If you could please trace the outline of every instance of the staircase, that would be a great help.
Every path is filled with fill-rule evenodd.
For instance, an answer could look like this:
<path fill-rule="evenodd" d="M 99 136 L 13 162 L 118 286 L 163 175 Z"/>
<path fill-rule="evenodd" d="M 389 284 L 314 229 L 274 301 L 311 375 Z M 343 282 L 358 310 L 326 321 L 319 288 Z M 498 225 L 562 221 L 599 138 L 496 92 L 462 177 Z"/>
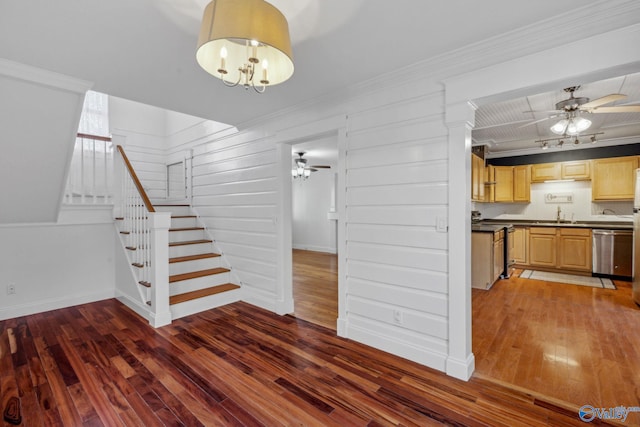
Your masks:
<path fill-rule="evenodd" d="M 222 255 L 215 248 L 214 243 L 205 229 L 199 223 L 197 216 L 193 214 L 189 205 L 162 205 L 154 204 L 155 212 L 171 212 L 171 225 L 169 231 L 169 301 L 171 318 L 175 319 L 231 303 L 240 300 L 240 287 L 232 282 L 230 269 L 226 264 Z M 137 274 L 137 279 L 142 295 L 148 295 L 150 287 L 154 285 Z M 144 271 L 144 266 L 140 263 L 135 261 L 135 248 L 128 248 L 131 264 L 135 270 Z M 120 234 L 127 234 L 128 230 L 121 230 Z"/>

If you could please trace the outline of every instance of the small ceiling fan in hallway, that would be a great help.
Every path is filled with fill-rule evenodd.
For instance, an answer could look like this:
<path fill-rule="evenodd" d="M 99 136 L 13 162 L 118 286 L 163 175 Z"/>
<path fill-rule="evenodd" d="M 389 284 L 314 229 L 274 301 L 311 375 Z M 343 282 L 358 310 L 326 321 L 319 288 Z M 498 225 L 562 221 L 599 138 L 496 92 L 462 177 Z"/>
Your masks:
<path fill-rule="evenodd" d="M 317 165 L 307 166 L 307 159 L 302 158 L 306 152 L 295 152 L 299 157 L 294 159 L 295 166 L 292 170 L 292 174 L 293 178 L 299 178 L 306 179 L 310 176 L 311 172 L 315 172 L 321 169 L 328 169 L 331 167 L 327 165 Z"/>

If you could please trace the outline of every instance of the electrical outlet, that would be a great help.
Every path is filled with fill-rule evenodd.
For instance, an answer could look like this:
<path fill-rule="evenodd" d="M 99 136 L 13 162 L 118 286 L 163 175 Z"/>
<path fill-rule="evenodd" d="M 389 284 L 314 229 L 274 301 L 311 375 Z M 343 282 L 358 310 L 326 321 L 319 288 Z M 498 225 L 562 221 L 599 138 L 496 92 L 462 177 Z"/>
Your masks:
<path fill-rule="evenodd" d="M 394 321 L 396 324 L 402 324 L 402 313 L 401 311 L 396 309 L 396 310 L 393 311 L 393 315 Z"/>
<path fill-rule="evenodd" d="M 9 283 L 7 286 L 7 295 L 11 295 L 16 293 L 15 283 Z"/>

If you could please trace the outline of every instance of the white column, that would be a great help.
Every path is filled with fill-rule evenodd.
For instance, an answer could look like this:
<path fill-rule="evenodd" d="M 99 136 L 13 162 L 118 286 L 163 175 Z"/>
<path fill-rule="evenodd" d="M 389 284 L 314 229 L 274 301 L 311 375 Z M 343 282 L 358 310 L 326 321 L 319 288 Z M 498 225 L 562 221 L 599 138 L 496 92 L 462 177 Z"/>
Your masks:
<path fill-rule="evenodd" d="M 471 227 L 470 223 L 471 199 L 471 131 L 474 125 L 475 105 L 469 102 L 446 106 L 446 123 L 449 129 L 448 146 L 448 177 L 449 183 L 448 200 L 448 277 L 449 349 L 446 364 L 446 373 L 459 379 L 468 380 L 473 372 L 475 365 L 471 341 L 472 326 L 471 317 L 471 289 L 470 270 L 471 262 L 470 239 Z"/>
<path fill-rule="evenodd" d="M 171 223 L 171 213 L 167 212 L 149 213 L 150 250 L 151 276 L 151 315 L 150 324 L 155 327 L 158 327 L 170 324 L 172 320 L 169 305 L 169 267 L 168 263 L 169 257 L 169 240 L 168 233 Z"/>

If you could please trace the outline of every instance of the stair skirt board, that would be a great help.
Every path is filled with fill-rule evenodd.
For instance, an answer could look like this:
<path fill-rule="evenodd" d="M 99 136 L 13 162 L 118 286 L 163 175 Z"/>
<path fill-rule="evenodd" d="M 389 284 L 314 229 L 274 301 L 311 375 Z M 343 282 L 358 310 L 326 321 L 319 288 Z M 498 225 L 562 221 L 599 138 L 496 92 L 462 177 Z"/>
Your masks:
<path fill-rule="evenodd" d="M 230 304 L 242 300 L 241 295 L 242 289 L 236 285 L 231 285 L 237 288 L 222 292 L 170 305 L 170 311 L 173 319 L 177 319 L 204 311 Z"/>

